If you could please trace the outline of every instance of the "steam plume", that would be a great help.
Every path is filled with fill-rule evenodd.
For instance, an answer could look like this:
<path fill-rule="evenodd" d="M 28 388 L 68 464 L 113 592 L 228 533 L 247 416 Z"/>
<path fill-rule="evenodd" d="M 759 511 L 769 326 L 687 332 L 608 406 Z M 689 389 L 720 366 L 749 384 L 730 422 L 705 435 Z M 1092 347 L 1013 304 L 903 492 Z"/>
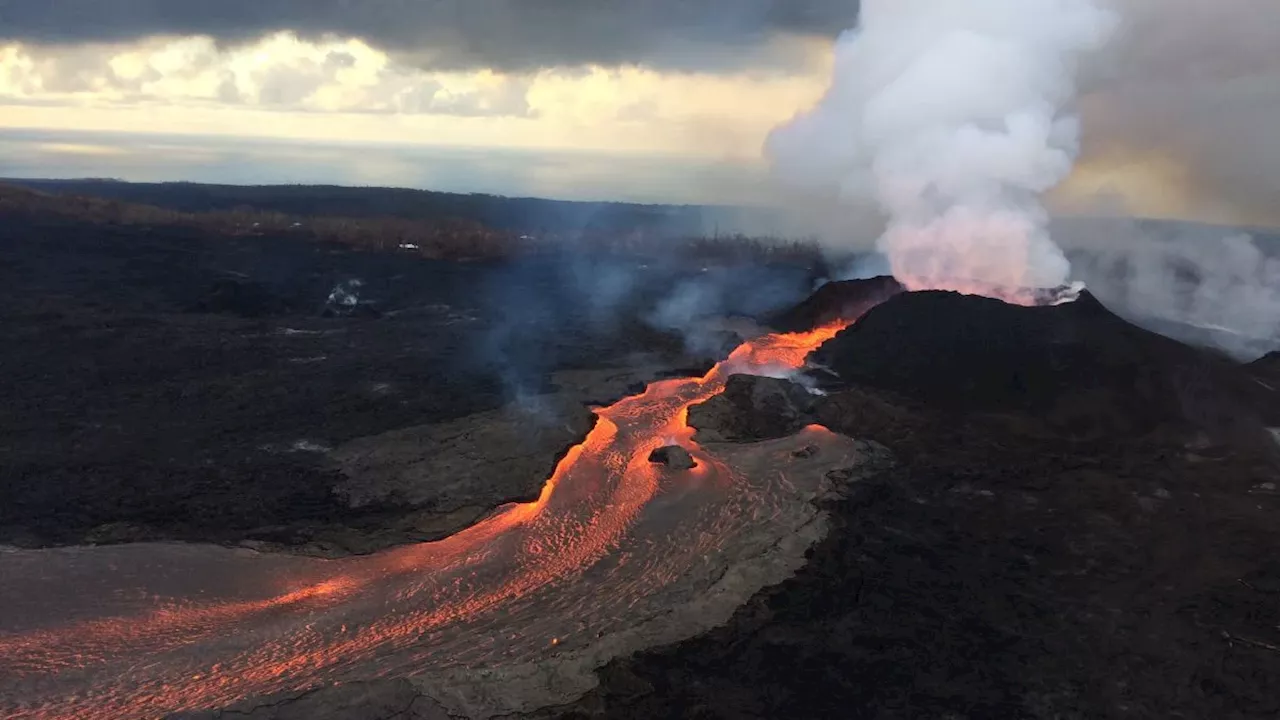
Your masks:
<path fill-rule="evenodd" d="M 897 278 L 911 289 L 949 289 L 986 294 L 1029 303 L 1035 301 L 1026 289 L 1059 287 L 1067 282 L 1070 263 L 1050 238 L 1040 194 L 1060 183 L 1070 172 L 1079 149 L 1080 123 L 1070 107 L 1076 93 L 1076 66 L 1082 55 L 1101 46 L 1116 23 L 1114 17 L 1093 0 L 864 0 L 858 27 L 837 39 L 833 82 L 819 105 L 771 133 L 765 152 L 784 181 L 821 187 L 836 186 L 847 200 L 873 199 L 888 216 L 888 225 L 878 244 Z"/>

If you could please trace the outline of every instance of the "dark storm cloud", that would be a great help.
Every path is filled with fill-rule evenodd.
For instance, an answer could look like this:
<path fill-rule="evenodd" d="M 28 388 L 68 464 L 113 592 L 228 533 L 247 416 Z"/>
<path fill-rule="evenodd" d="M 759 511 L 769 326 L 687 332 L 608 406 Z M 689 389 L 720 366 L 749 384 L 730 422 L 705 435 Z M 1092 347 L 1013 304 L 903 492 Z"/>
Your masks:
<path fill-rule="evenodd" d="M 377 46 L 408 55 L 420 63 L 439 68 L 486 67 L 521 69 L 559 65 L 641 63 L 665 67 L 713 68 L 747 64 L 764 39 L 782 33 L 832 35 L 853 24 L 859 0 L 0 0 L 0 38 L 50 43 L 127 40 L 157 34 L 207 34 L 231 42 L 251 39 L 271 31 L 292 30 L 304 35 L 331 33 L 359 36 Z"/>

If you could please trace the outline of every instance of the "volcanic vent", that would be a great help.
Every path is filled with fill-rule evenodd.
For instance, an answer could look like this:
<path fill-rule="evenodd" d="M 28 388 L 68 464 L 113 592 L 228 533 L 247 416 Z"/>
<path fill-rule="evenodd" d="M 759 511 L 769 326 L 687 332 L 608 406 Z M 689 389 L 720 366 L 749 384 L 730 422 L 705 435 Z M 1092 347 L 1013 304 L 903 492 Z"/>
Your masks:
<path fill-rule="evenodd" d="M 1280 413 L 1266 384 L 1270 367 L 1265 359 L 1247 368 L 1214 352 L 1192 347 L 1138 327 L 1117 316 L 1085 290 L 1076 301 L 1027 307 L 979 296 L 940 291 L 900 292 L 890 278 L 832 283 L 775 321 L 783 327 L 851 307 L 869 307 L 859 321 L 848 326 L 811 355 L 807 380 L 834 394 L 854 389 L 886 394 L 940 413 L 997 418 L 1019 417 L 1023 429 L 1081 440 L 1147 436 L 1158 432 L 1241 448 L 1271 449 L 1265 428 L 1280 425 Z M 748 391 L 740 387 L 715 401 L 723 403 Z"/>
<path fill-rule="evenodd" d="M 1029 306 L 947 291 L 906 291 L 890 277 L 828 283 L 805 301 L 771 319 L 775 327 L 790 328 L 833 317 L 857 318 L 809 356 L 807 369 L 787 380 L 741 375 L 728 378 L 724 392 L 690 409 L 689 421 L 702 438 L 740 441 L 783 436 L 811 422 L 850 434 L 884 440 L 915 431 L 903 426 L 903 418 L 961 419 L 1016 428 L 1019 433 L 1084 442 L 1171 441 L 1180 446 L 1232 448 L 1274 457 L 1276 446 L 1268 429 L 1280 425 L 1280 407 L 1274 402 L 1272 377 L 1267 360 L 1245 367 L 1223 356 L 1144 330 L 1115 315 L 1086 290 L 1070 302 L 1057 292 L 1032 293 L 1045 304 Z"/>

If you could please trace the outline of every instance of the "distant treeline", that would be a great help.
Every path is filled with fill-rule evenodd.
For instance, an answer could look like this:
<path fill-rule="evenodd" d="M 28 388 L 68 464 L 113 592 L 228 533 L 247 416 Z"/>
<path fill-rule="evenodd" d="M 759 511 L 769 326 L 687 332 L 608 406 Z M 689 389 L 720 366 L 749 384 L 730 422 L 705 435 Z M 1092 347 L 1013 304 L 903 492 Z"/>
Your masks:
<path fill-rule="evenodd" d="M 52 193 L 86 195 L 192 213 L 251 209 L 309 218 L 321 215 L 349 218 L 393 218 L 436 221 L 445 218 L 480 223 L 495 230 L 534 235 L 600 234 L 626 232 L 673 236 L 701 235 L 715 226 L 716 209 L 697 206 L 646 205 L 625 203 L 583 202 L 440 192 L 413 189 L 309 185 L 236 186 L 179 182 L 159 183 L 132 183 L 110 180 L 22 180 L 6 180 L 6 182 Z"/>
<path fill-rule="evenodd" d="M 0 215 L 19 215 L 91 224 L 109 224 L 157 228 L 185 228 L 229 236 L 298 236 L 375 251 L 396 251 L 443 259 L 493 258 L 554 249 L 574 242 L 593 251 L 641 255 L 676 252 L 689 259 L 705 258 L 731 262 L 781 262 L 815 267 L 823 261 L 816 242 L 738 235 L 708 235 L 698 231 L 678 232 L 671 223 L 658 222 L 663 206 L 591 204 L 389 189 L 295 186 L 241 187 L 179 183 L 133 184 L 110 181 L 79 180 L 75 181 L 20 181 L 0 185 Z M 496 207 L 510 219 L 519 214 L 502 204 L 560 212 L 560 225 L 506 227 L 476 219 L 482 207 Z M 609 217 L 611 221 L 575 227 L 563 224 L 573 212 L 586 213 L 590 207 L 604 207 L 597 217 Z M 447 203 L 457 200 L 465 213 Z M 431 204 L 415 207 L 410 199 Z M 622 224 L 628 216 L 638 224 Z"/>

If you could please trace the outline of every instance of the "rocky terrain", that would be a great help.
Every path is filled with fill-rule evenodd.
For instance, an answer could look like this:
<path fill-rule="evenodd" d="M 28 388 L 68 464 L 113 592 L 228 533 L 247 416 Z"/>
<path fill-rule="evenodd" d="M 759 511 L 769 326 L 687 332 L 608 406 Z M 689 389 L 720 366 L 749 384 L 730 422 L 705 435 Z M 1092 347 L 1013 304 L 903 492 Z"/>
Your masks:
<path fill-rule="evenodd" d="M 507 261 L 451 262 L 396 252 L 364 252 L 285 236 L 226 237 L 172 228 L 84 225 L 75 220 L 0 216 L 0 330 L 7 339 L 0 354 L 8 394 L 0 410 L 0 544 L 23 547 L 168 539 L 209 541 L 332 556 L 441 537 L 508 501 L 535 499 L 557 459 L 591 427 L 590 404 L 606 404 L 664 373 L 705 371 L 711 358 L 687 350 L 685 334 L 648 318 L 675 287 L 703 287 L 702 266 L 671 256 L 665 265 L 613 255 L 549 254 Z M 783 300 L 807 293 L 809 279 L 804 269 L 756 268 L 736 274 L 752 284 L 764 276 Z M 401 478 L 418 473 L 434 474 L 424 487 L 405 488 Z"/>
<path fill-rule="evenodd" d="M 836 525 L 794 577 L 754 595 L 726 624 L 698 638 L 614 661 L 598 673 L 599 686 L 575 703 L 534 714 L 542 718 L 1171 718 L 1271 718 L 1280 712 L 1280 569 L 1271 551 L 1280 541 L 1275 515 L 1280 498 L 1274 446 L 1259 443 L 1275 425 L 1274 355 L 1245 367 L 1135 328 L 1090 298 L 1057 308 L 1022 308 L 946 293 L 918 293 L 888 299 L 815 355 L 821 397 L 785 380 L 736 375 L 723 394 L 689 411 L 700 441 L 748 442 L 787 435 L 810 422 L 885 444 L 900 463 L 886 472 L 860 478 L 827 505 Z M 240 708 L 248 718 L 445 718 L 410 682 L 335 687 Z M 827 290 L 828 301 L 843 307 L 863 294 L 883 296 L 885 284 L 848 284 Z M 811 302 L 803 312 L 828 313 Z"/>
<path fill-rule="evenodd" d="M 1252 363 L 1248 366 L 1250 371 L 1256 375 L 1263 378 L 1280 380 L 1280 352 L 1272 352 Z"/>
<path fill-rule="evenodd" d="M 604 665 L 586 696 L 528 714 L 540 718 L 1029 718 L 1273 718 L 1280 714 L 1279 493 L 1280 361 L 1274 353 L 1246 366 L 1135 327 L 1087 294 L 1073 304 L 1032 309 L 948 293 L 905 293 L 890 279 L 831 284 L 785 311 L 717 306 L 725 314 L 753 315 L 778 329 L 802 330 L 834 318 L 863 317 L 816 352 L 801 382 L 736 375 L 723 393 L 688 412 L 700 443 L 743 443 L 791 436 L 811 423 L 887 448 L 897 465 L 877 473 L 837 479 L 842 490 L 823 501 L 831 531 L 771 586 L 722 610 L 723 624 L 695 638 L 633 653 Z M 535 497 L 555 462 L 594 422 L 586 407 L 609 402 L 666 373 L 704 369 L 713 352 L 651 322 L 653 308 L 701 270 L 678 262 L 654 272 L 604 259 L 557 256 L 526 263 L 449 263 L 276 239 L 159 235 L 142 228 L 85 231 L 71 223 L 0 223 L 1 370 L 11 390 L 0 412 L 0 544 L 26 547 L 164 539 L 197 540 L 334 557 L 448 535 L 507 501 Z M 387 679 L 256 700 L 204 716 L 264 720 L 444 718 L 445 709 L 410 679 Z M 613 299 L 583 277 L 635 283 Z M 803 272 L 785 280 L 805 288 Z"/>

